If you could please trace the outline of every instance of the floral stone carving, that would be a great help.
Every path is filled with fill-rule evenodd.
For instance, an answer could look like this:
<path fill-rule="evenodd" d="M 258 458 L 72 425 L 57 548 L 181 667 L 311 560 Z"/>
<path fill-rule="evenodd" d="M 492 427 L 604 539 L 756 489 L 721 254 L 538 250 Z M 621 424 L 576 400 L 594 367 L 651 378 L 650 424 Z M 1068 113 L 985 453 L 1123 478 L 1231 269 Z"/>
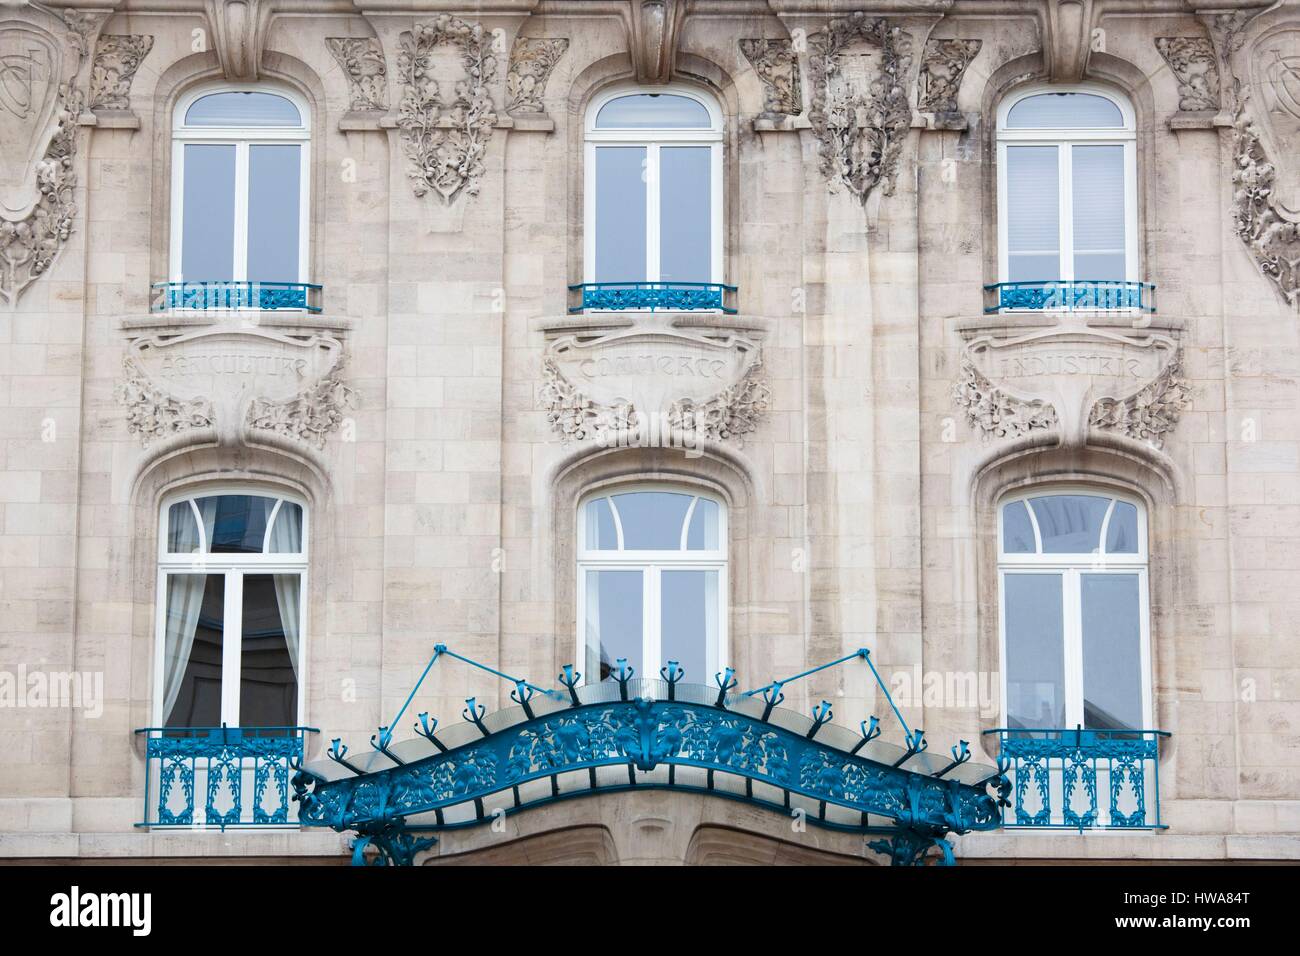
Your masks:
<path fill-rule="evenodd" d="M 97 18 L 68 11 L 64 23 L 47 14 L 51 30 L 66 31 L 61 38 L 35 24 L 8 27 L 0 33 L 0 61 L 5 81 L 0 86 L 0 238 L 0 298 L 11 306 L 30 283 L 46 272 L 70 235 L 76 210 L 74 195 L 77 179 L 75 162 L 78 147 L 77 124 L 85 103 L 85 93 L 76 81 L 88 56 L 88 48 Z"/>
<path fill-rule="evenodd" d="M 1183 409 L 1190 403 L 1191 388 L 1181 375 L 1181 356 L 1175 355 L 1154 381 L 1127 399 L 1104 398 L 1096 403 L 1090 412 L 1089 425 L 1094 428 L 1113 430 L 1128 437 L 1145 442 L 1157 448 L 1163 447 L 1166 436 L 1174 430 Z"/>
<path fill-rule="evenodd" d="M 489 89 L 498 65 L 492 53 L 492 36 L 479 25 L 445 14 L 401 34 L 398 67 L 403 90 L 397 123 L 416 197 L 433 192 L 448 205 L 462 192 L 476 196 L 483 171 L 482 160 L 497 117 Z M 443 88 L 448 58 L 443 48 L 448 46 L 459 57 L 461 77 L 448 90 Z"/>
<path fill-rule="evenodd" d="M 1220 106 L 1220 81 L 1217 57 L 1210 39 L 1199 37 L 1160 37 L 1155 40 L 1155 45 L 1178 81 L 1179 97 L 1179 109 L 1185 111 L 1217 111 Z"/>
<path fill-rule="evenodd" d="M 550 343 L 543 364 L 543 384 L 539 397 L 551 426 L 564 442 L 594 440 L 606 445 L 628 445 L 696 447 L 700 440 L 740 442 L 758 427 L 772 396 L 761 376 L 761 351 L 756 342 L 725 332 L 692 333 L 672 328 L 664 317 L 647 313 L 632 329 L 593 335 L 565 335 Z"/>
<path fill-rule="evenodd" d="M 387 81 L 386 62 L 380 42 L 377 38 L 327 37 L 326 43 L 332 55 L 342 68 L 348 80 L 351 111 L 387 110 Z"/>
<path fill-rule="evenodd" d="M 763 84 L 764 92 L 764 113 L 778 115 L 799 115 L 802 111 L 802 95 L 799 70 L 791 39 L 740 39 L 739 44 L 742 52 Z"/>
<path fill-rule="evenodd" d="M 822 172 L 832 184 L 840 183 L 863 203 L 878 186 L 885 195 L 891 195 L 900 152 L 912 115 L 905 89 L 912 63 L 912 41 L 910 35 L 883 18 L 871 19 L 861 12 L 830 22 L 826 28 L 808 37 L 811 92 L 810 124 L 819 144 Z M 851 55 L 865 50 L 870 56 Z"/>
<path fill-rule="evenodd" d="M 987 439 L 1017 438 L 1039 430 L 1055 432 L 1061 446 L 1077 448 L 1086 445 L 1090 429 L 1110 430 L 1159 448 L 1171 433 L 1191 392 L 1181 375 L 1180 350 L 1176 341 L 1162 334 L 1136 335 L 1089 328 L 1082 319 L 1071 317 L 1049 329 L 1007 337 L 980 334 L 967 344 L 952 395 L 971 425 Z"/>
<path fill-rule="evenodd" d="M 130 87 L 135 74 L 140 65 L 152 48 L 154 40 L 152 35 L 102 35 L 97 43 L 90 80 L 89 107 L 95 109 L 130 110 Z"/>
<path fill-rule="evenodd" d="M 124 359 L 125 379 L 116 386 L 115 395 L 118 402 L 127 408 L 127 428 L 129 433 L 139 437 L 146 448 L 151 442 L 193 429 L 212 426 L 214 422 L 213 402 L 205 398 L 176 398 L 154 385 L 136 362 L 129 356 Z"/>
<path fill-rule="evenodd" d="M 1017 438 L 1035 430 L 1050 429 L 1057 425 L 1057 416 L 1054 406 L 1041 400 L 1016 398 L 996 386 L 968 360 L 963 360 L 960 375 L 953 389 L 954 401 L 964 412 L 969 425 L 978 430 L 985 439 Z"/>
<path fill-rule="evenodd" d="M 958 110 L 958 94 L 964 73 L 981 48 L 983 42 L 978 39 L 930 39 L 926 43 L 918 80 L 918 109 L 923 112 L 952 113 Z"/>
<path fill-rule="evenodd" d="M 514 42 L 511 53 L 509 70 L 506 81 L 507 111 L 513 114 L 522 113 L 544 113 L 543 98 L 548 78 L 557 63 L 567 50 L 570 42 L 567 38 L 532 38 L 518 37 Z"/>
<path fill-rule="evenodd" d="M 327 435 L 341 426 L 347 410 L 355 407 L 355 394 L 343 378 L 341 342 L 327 335 L 285 335 L 258 329 L 213 328 L 181 335 L 143 337 L 131 342 L 125 362 L 127 378 L 117 389 L 117 400 L 127 408 L 127 428 L 147 445 L 152 440 L 197 427 L 215 427 L 220 445 L 243 444 L 258 431 L 267 431 L 322 449 Z"/>
<path fill-rule="evenodd" d="M 1252 254 L 1262 274 L 1272 281 L 1290 304 L 1294 304 L 1300 294 L 1300 235 L 1297 224 L 1279 210 L 1275 194 L 1277 171 L 1264 152 L 1259 127 L 1249 119 L 1246 110 L 1248 96 L 1242 93 L 1234 123 L 1234 156 L 1232 222 L 1233 229 Z"/>

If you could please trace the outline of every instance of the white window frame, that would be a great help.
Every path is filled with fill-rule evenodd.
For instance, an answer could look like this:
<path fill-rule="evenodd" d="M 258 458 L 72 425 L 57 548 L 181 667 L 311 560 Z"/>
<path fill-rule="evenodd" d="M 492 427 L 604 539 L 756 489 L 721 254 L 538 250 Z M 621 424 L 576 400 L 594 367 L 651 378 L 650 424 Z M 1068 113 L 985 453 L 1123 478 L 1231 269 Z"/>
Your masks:
<path fill-rule="evenodd" d="M 1124 147 L 1125 274 L 1114 281 L 1139 281 L 1136 139 L 1136 116 L 1131 103 L 1118 92 L 1099 83 L 1050 85 L 1037 84 L 1020 89 L 1003 98 L 997 112 L 998 277 L 1000 283 L 1009 282 L 1007 146 L 1057 146 L 1060 262 L 1059 282 L 1074 282 L 1072 150 L 1073 145 L 1118 145 Z M 1118 106 L 1123 118 L 1123 128 L 1052 128 L 1008 129 L 1007 118 L 1011 109 L 1022 100 L 1045 93 L 1084 93 L 1103 97 Z"/>
<path fill-rule="evenodd" d="M 596 250 L 596 149 L 600 146 L 643 146 L 646 150 L 646 196 L 647 252 L 646 277 L 642 280 L 629 278 L 625 281 L 660 282 L 660 148 L 667 146 L 708 146 L 711 152 L 710 163 L 711 235 L 710 239 L 711 275 L 708 282 L 725 283 L 723 228 L 724 195 L 723 158 L 724 121 L 720 107 L 712 97 L 691 87 L 678 85 L 654 86 L 620 84 L 603 91 L 592 100 L 586 112 L 584 199 L 584 282 L 595 282 Z M 597 129 L 595 123 L 600 110 L 612 100 L 632 94 L 666 94 L 684 96 L 702 104 L 710 115 L 709 129 Z"/>
<path fill-rule="evenodd" d="M 155 625 L 152 726 L 163 726 L 167 596 L 167 577 L 176 574 L 222 574 L 225 578 L 222 649 L 222 690 L 221 723 L 238 728 L 242 649 L 243 577 L 248 574 L 300 574 L 300 591 L 296 726 L 305 726 L 308 655 L 308 559 L 310 543 L 310 511 L 305 499 L 277 488 L 252 485 L 224 485 L 212 487 L 192 488 L 166 496 L 159 508 Z M 181 501 L 225 495 L 266 497 L 280 499 L 268 519 L 261 554 L 207 553 L 206 533 L 200 515 L 194 510 L 200 541 L 200 552 L 188 554 L 167 552 L 170 508 Z M 302 551 L 298 554 L 269 554 L 265 552 L 280 509 L 285 502 L 299 505 L 302 510 Z"/>
<path fill-rule="evenodd" d="M 1153 728 L 1153 691 L 1151 657 L 1149 584 L 1148 509 L 1141 497 L 1091 485 L 1033 486 L 1002 497 L 997 506 L 998 602 L 998 625 L 1001 699 L 1001 727 L 1009 726 L 1005 580 L 1007 573 L 1060 574 L 1062 579 L 1063 648 L 1065 709 L 1065 729 L 1084 724 L 1083 651 L 1081 584 L 1083 574 L 1137 574 L 1139 595 L 1139 636 L 1143 727 L 1134 729 Z M 1130 554 L 1077 554 L 1007 553 L 1004 549 L 1004 510 L 1011 503 L 1023 500 L 1034 534 L 1036 549 L 1041 550 L 1041 533 L 1029 499 L 1057 495 L 1086 495 L 1111 499 L 1099 533 L 1099 548 L 1104 548 L 1116 501 L 1131 504 L 1137 508 L 1138 552 Z"/>
<path fill-rule="evenodd" d="M 311 113 L 305 98 L 290 87 L 262 83 L 250 84 L 221 83 L 200 86 L 180 97 L 173 112 L 170 252 L 169 279 L 173 282 L 217 281 L 209 276 L 185 276 L 181 275 L 184 210 L 185 145 L 199 143 L 235 146 L 234 240 L 232 282 L 248 282 L 247 249 L 249 167 L 249 146 L 265 144 L 300 144 L 299 246 L 297 276 L 275 280 L 286 282 L 309 283 L 309 261 Z M 224 92 L 261 92 L 280 96 L 290 101 L 298 109 L 302 122 L 301 127 L 189 127 L 185 125 L 185 116 L 191 106 L 201 97 Z"/>
<path fill-rule="evenodd" d="M 686 674 L 685 683 L 709 684 L 729 659 L 728 616 L 728 531 L 726 502 L 716 494 L 684 485 L 639 483 L 595 490 L 583 496 L 578 505 L 576 560 L 577 586 L 576 641 L 578 669 L 583 672 L 582 683 L 599 683 L 599 676 L 585 673 L 589 649 L 586 632 L 586 580 L 588 570 L 638 570 L 642 572 L 642 656 L 644 661 L 658 661 L 660 668 L 668 663 L 662 659 L 661 608 L 661 576 L 663 571 L 701 570 L 718 572 L 718 628 L 717 647 L 706 647 L 706 675 Z M 695 497 L 683 520 L 680 550 L 587 550 L 587 504 L 593 500 L 640 492 L 661 492 Z M 719 508 L 718 550 L 687 550 L 685 546 L 694 510 L 699 499 L 712 500 Z M 619 547 L 623 548 L 623 532 L 617 510 L 611 505 Z M 656 667 L 652 673 L 636 673 L 637 678 L 661 678 Z"/>

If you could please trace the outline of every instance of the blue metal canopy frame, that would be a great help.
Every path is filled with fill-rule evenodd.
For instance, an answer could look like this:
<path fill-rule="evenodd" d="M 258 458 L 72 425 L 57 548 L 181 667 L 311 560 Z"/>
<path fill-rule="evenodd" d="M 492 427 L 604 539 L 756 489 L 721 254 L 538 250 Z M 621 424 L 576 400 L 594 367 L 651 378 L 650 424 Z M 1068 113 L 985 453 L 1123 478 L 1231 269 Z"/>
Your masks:
<path fill-rule="evenodd" d="M 715 676 L 715 687 L 683 683 L 684 670 L 671 660 L 656 679 L 638 678 L 622 658 L 608 681 L 581 685 L 581 675 L 568 665 L 557 678 L 565 691 L 540 688 L 439 646 L 393 722 L 371 737 L 371 751 L 354 757 L 336 737 L 324 760 L 308 766 L 296 762 L 293 783 L 301 824 L 357 832 L 352 862 L 364 864 L 366 847 L 375 846 L 381 863 L 410 866 L 417 854 L 435 844 L 437 832 L 480 825 L 502 816 L 571 798 L 649 788 L 711 794 L 802 817 L 820 827 L 882 837 L 867 845 L 889 856 L 894 865 L 955 862 L 946 834 L 998 828 L 1010 790 L 1003 761 L 996 768 L 971 765 L 967 740 L 944 756 L 929 752 L 923 730 L 908 728 L 865 650 L 739 695 L 733 669 Z M 832 704 L 822 700 L 808 717 L 780 707 L 783 686 L 822 670 L 859 659 L 866 662 L 902 728 L 905 746 L 884 742 L 877 717 L 861 722 L 858 734 L 832 722 Z M 437 720 L 419 713 L 414 738 L 393 744 L 391 728 L 405 713 L 434 664 L 445 655 L 513 682 L 515 706 L 492 713 L 469 697 L 460 724 L 439 732 Z"/>

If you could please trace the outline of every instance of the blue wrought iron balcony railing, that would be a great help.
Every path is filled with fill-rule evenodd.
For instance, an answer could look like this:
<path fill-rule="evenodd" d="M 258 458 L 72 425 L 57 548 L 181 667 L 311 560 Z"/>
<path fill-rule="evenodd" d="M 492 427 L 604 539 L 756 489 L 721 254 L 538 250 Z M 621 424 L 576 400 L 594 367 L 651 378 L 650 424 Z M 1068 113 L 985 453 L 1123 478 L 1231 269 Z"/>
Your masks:
<path fill-rule="evenodd" d="M 314 313 L 322 312 L 318 302 L 322 286 L 318 284 L 256 281 L 185 281 L 154 283 L 152 288 L 156 290 L 152 311 L 159 312 L 179 309 L 202 310 L 298 310 Z"/>
<path fill-rule="evenodd" d="M 1150 283 L 1106 280 L 1070 281 L 1047 281 L 994 283 L 983 286 L 987 296 L 984 312 L 988 314 L 1009 310 L 1052 311 L 1126 311 L 1155 312 L 1154 296 L 1155 285 Z"/>
<path fill-rule="evenodd" d="M 1159 740 L 1171 735 L 1161 730 L 1089 730 L 1078 727 L 1073 729 L 1001 728 L 984 732 L 1000 734 L 1000 759 L 1013 786 L 1011 806 L 1005 810 L 1003 824 L 1006 828 L 1096 830 L 1166 829 L 1159 817 Z"/>
<path fill-rule="evenodd" d="M 670 310 L 674 311 L 715 310 L 734 315 L 737 310 L 727 304 L 737 287 L 719 283 L 634 281 L 636 282 L 612 282 L 584 283 L 569 286 L 569 290 L 580 293 L 580 304 L 569 308 L 569 313 L 577 313 L 587 310 Z"/>
<path fill-rule="evenodd" d="M 171 828 L 274 826 L 297 826 L 296 814 L 290 817 L 290 774 L 302 764 L 305 734 L 318 732 L 311 727 L 219 727 L 193 728 L 145 728 L 134 731 L 146 737 L 146 777 L 143 820 L 136 826 Z"/>

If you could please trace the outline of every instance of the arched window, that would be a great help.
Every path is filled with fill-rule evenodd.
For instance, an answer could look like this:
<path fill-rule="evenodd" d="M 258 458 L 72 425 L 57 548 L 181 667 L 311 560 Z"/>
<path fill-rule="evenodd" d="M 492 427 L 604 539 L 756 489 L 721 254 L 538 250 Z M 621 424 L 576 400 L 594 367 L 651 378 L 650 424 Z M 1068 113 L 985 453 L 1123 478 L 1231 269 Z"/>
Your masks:
<path fill-rule="evenodd" d="M 999 588 L 1005 727 L 1016 729 L 1062 729 L 1081 725 L 1086 729 L 1149 729 L 1151 710 L 1147 566 L 1148 552 L 1145 513 L 1140 500 L 1087 488 L 1022 492 L 1003 501 L 999 510 Z"/>
<path fill-rule="evenodd" d="M 722 283 L 722 115 L 715 101 L 689 88 L 662 88 L 623 88 L 605 93 L 592 103 L 587 115 L 585 231 L 585 281 L 589 283 L 667 282 Z"/>
<path fill-rule="evenodd" d="M 1036 86 L 1015 92 L 1001 103 L 997 117 L 1000 283 L 1137 282 L 1138 277 L 1135 122 L 1132 106 L 1116 93 L 1099 86 Z"/>
<path fill-rule="evenodd" d="M 284 497 L 238 490 L 231 493 L 209 493 L 169 499 L 162 507 L 158 583 L 158 662 L 155 681 L 156 727 L 288 727 L 301 725 L 301 674 L 307 546 L 306 510 L 301 502 Z"/>
<path fill-rule="evenodd" d="M 225 86 L 199 89 L 180 99 L 174 114 L 171 255 L 170 279 L 174 283 L 308 283 L 307 238 L 308 234 L 309 112 L 301 96 L 281 87 Z"/>
<path fill-rule="evenodd" d="M 606 680 L 619 658 L 625 658 L 638 676 L 655 677 L 669 660 L 678 660 L 689 683 L 708 683 L 726 660 L 727 537 L 725 508 L 718 499 L 679 488 L 647 487 L 606 492 L 586 499 L 579 508 L 578 537 L 578 621 L 586 680 Z"/>

